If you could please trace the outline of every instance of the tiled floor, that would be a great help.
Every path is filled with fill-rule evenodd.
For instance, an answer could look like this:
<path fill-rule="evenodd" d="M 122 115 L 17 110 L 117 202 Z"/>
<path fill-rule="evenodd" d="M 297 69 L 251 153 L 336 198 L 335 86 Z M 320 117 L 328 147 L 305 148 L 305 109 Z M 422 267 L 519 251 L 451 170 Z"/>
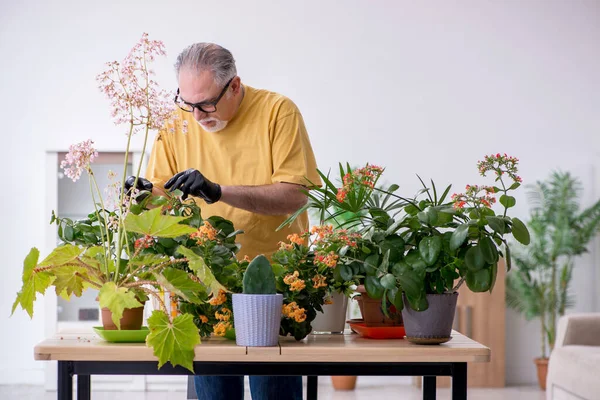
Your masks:
<path fill-rule="evenodd" d="M 328 378 L 320 378 L 319 391 L 319 400 L 384 400 L 388 399 L 401 400 L 422 400 L 421 391 L 411 385 L 390 383 L 389 378 L 385 377 L 359 377 L 356 390 L 348 392 L 335 391 L 332 387 Z M 525 387 L 510 387 L 502 389 L 471 389 L 467 392 L 470 400 L 545 400 L 545 394 L 536 387 L 527 386 Z M 181 391 L 159 392 L 127 392 L 93 391 L 92 400 L 185 400 L 185 393 Z M 56 392 L 47 392 L 40 386 L 0 386 L 0 400 L 56 400 Z M 449 389 L 438 389 L 436 397 L 440 400 L 451 400 L 451 395 Z M 250 394 L 246 393 L 246 400 L 250 400 Z"/>

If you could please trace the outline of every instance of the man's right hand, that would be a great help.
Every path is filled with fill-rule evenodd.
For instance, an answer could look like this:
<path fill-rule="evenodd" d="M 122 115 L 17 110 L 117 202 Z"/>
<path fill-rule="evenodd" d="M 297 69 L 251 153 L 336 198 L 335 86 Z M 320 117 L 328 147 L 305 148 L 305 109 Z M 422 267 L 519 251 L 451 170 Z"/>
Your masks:
<path fill-rule="evenodd" d="M 142 177 L 138 177 L 136 186 L 135 188 L 140 191 L 147 191 L 152 192 L 153 184 L 148 180 Z M 126 196 L 130 196 L 132 188 L 135 182 L 136 178 L 135 176 L 130 176 L 125 180 L 124 187 Z"/>

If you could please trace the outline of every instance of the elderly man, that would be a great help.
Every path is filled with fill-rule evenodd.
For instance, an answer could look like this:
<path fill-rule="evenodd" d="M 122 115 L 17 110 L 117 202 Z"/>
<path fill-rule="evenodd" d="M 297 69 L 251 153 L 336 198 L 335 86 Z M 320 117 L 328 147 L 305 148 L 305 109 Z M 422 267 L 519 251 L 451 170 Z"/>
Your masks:
<path fill-rule="evenodd" d="M 185 197 L 190 196 L 201 206 L 203 217 L 218 215 L 232 221 L 235 227 L 245 231 L 238 237 L 241 244 L 240 256 L 272 255 L 290 233 L 299 233 L 308 228 L 308 217 L 305 213 L 289 227 L 276 232 L 276 228 L 291 214 L 304 205 L 308 198 L 300 189 L 309 185 L 308 181 L 320 185 L 315 159 L 301 113 L 293 102 L 280 94 L 251 87 L 242 83 L 237 73 L 234 59 L 230 51 L 218 45 L 209 43 L 196 43 L 185 49 L 178 57 L 175 65 L 179 87 L 175 101 L 179 107 L 180 126 L 187 128 L 187 133 L 179 130 L 160 132 L 155 139 L 146 174 L 148 180 L 140 179 L 137 186 L 158 194 L 163 188 L 167 190 L 181 189 Z M 268 377 L 250 376 L 252 399 L 302 399 L 301 377 Z M 195 382 L 198 399 L 243 399 L 243 377 L 197 376 Z"/>

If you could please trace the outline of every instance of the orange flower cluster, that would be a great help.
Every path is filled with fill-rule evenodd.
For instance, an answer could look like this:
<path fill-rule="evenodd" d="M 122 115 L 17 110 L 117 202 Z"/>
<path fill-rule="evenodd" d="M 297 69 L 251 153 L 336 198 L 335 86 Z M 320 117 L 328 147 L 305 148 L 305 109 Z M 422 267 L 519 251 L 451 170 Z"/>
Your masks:
<path fill-rule="evenodd" d="M 330 305 L 334 303 L 334 302 L 331 296 L 327 296 L 324 300 L 324 304 L 326 305 Z"/>
<path fill-rule="evenodd" d="M 313 234 L 317 234 L 318 236 L 317 240 L 320 240 L 325 238 L 333 233 L 333 226 L 331 225 L 327 225 L 323 226 L 313 226 L 310 233 Z"/>
<path fill-rule="evenodd" d="M 298 323 L 304 322 L 306 319 L 305 309 L 298 306 L 296 302 L 292 302 L 282 306 L 282 313 L 285 317 L 294 319 Z"/>
<path fill-rule="evenodd" d="M 326 282 L 326 277 L 320 274 L 316 274 L 312 279 L 313 283 L 313 287 L 316 289 L 321 287 L 325 287 L 328 286 Z"/>
<path fill-rule="evenodd" d="M 202 323 L 206 323 L 208 322 L 208 318 L 204 315 L 200 315 L 199 318 Z"/>
<path fill-rule="evenodd" d="M 232 311 L 230 309 L 226 308 L 222 308 L 221 312 L 217 311 L 216 313 L 215 311 L 215 318 L 220 321 L 228 321 L 230 320 L 232 315 Z"/>
<path fill-rule="evenodd" d="M 209 302 L 209 304 L 214 305 L 212 306 L 217 306 L 222 304 L 227 300 L 226 293 L 224 290 L 220 289 L 217 295 L 218 296 L 213 296 Z"/>
<path fill-rule="evenodd" d="M 354 191 L 357 185 L 361 185 L 373 189 L 377 181 L 383 172 L 383 168 L 373 165 L 367 164 L 364 168 L 355 169 L 352 173 L 347 173 L 343 178 L 343 187 L 338 189 L 336 197 L 339 202 L 343 202 L 349 192 Z"/>
<path fill-rule="evenodd" d="M 290 242 L 298 245 L 301 246 L 305 244 L 305 240 L 304 240 L 303 236 L 302 236 L 295 233 L 294 234 L 288 235 L 287 238 Z"/>
<path fill-rule="evenodd" d="M 227 330 L 231 328 L 231 323 L 229 322 L 222 321 L 214 325 L 213 330 L 214 334 L 217 336 L 225 336 Z"/>
<path fill-rule="evenodd" d="M 201 245 L 209 241 L 215 240 L 217 236 L 218 232 L 210 223 L 210 222 L 205 220 L 203 225 L 195 232 L 190 235 L 190 238 L 195 239 L 197 243 Z"/>
<path fill-rule="evenodd" d="M 301 279 L 299 279 L 299 274 L 298 270 L 293 272 L 295 273 L 286 275 L 283 280 L 285 284 L 290 286 L 290 290 L 293 291 L 299 291 L 303 290 L 306 286 L 305 281 Z"/>
<path fill-rule="evenodd" d="M 338 262 L 339 256 L 332 251 L 328 253 L 318 252 L 315 253 L 315 264 L 321 266 L 325 266 L 330 268 L 334 268 L 337 264 Z"/>
<path fill-rule="evenodd" d="M 492 195 L 495 193 L 495 189 L 489 186 L 466 185 L 466 193 L 454 194 L 450 197 L 454 202 L 454 209 L 462 209 L 469 204 L 473 204 L 473 206 L 482 205 L 485 207 L 490 208 L 496 202 L 496 198 Z"/>

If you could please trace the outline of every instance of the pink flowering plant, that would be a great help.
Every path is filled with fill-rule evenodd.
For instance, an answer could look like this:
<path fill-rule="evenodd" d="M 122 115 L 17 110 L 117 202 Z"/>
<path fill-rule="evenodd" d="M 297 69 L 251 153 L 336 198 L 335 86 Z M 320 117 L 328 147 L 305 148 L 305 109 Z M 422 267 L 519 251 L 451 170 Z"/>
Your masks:
<path fill-rule="evenodd" d="M 109 62 L 107 70 L 98 76 L 100 88 L 110 100 L 115 123 L 127 125 L 127 142 L 122 180 L 114 183 L 106 202 L 96 181 L 91 165 L 98 156 L 91 139 L 72 146 L 61 166 L 68 177 L 76 182 L 85 172 L 88 176 L 93 200 L 93 210 L 85 219 L 75 221 L 52 214 L 51 223 L 56 223 L 61 244 L 40 261 L 38 248 L 32 248 L 23 263 L 22 286 L 12 308 L 12 313 L 19 306 L 33 317 L 33 306 L 37 294 L 44 294 L 48 287 L 54 286 L 56 294 L 68 300 L 72 295 L 80 296 L 84 290 L 91 288 L 99 290 L 99 305 L 112 311 L 112 320 L 119 330 L 124 310 L 141 307 L 150 296 L 154 296 L 161 306 L 148 319 L 149 334 L 146 339 L 147 346 L 152 347 L 161 367 L 166 362 L 193 370 L 194 347 L 201 341 L 192 315 L 184 313 L 176 316 L 169 314 L 159 292 L 166 291 L 191 303 L 200 303 L 223 287 L 206 266 L 202 255 L 185 246 L 194 242 L 193 235 L 197 235 L 203 223 L 198 213 L 192 212 L 175 197 L 160 197 L 147 193 L 125 193 L 124 186 L 132 136 L 136 134 L 144 135 L 144 152 L 150 131 L 159 129 L 168 124 L 174 109 L 172 95 L 159 89 L 149 65 L 156 57 L 165 55 L 163 42 L 150 40 L 146 33 L 122 62 Z M 137 167 L 136 182 L 140 174 L 142 160 Z"/>
<path fill-rule="evenodd" d="M 521 186 L 521 179 L 517 174 L 518 159 L 505 155 L 488 155 L 476 165 L 482 177 L 490 173 L 495 175 L 495 186 L 468 185 L 463 193 L 455 193 L 448 200 L 451 184 L 441 194 L 432 180 L 430 187 L 419 177 L 423 187 L 413 199 L 397 195 L 398 185 L 393 184 L 386 188 L 377 185 L 385 169 L 371 165 L 352 170 L 340 167 L 340 187 L 336 187 L 327 176 L 320 172 L 325 187 L 311 190 L 308 203 L 303 210 L 313 208 L 319 212 L 321 221 L 333 221 L 339 226 L 360 234 L 356 247 L 344 246 L 337 250 L 338 260 L 335 277 L 340 281 L 354 280 L 357 284 L 363 284 L 370 298 L 382 299 L 382 309 L 387 315 L 392 304 L 398 311 L 404 308 L 404 295 L 413 309 L 420 311 L 428 308 L 426 294 L 455 292 L 464 282 L 474 292 L 492 291 L 496 280 L 499 257 L 503 255 L 510 270 L 510 250 L 506 237 L 510 235 L 523 244 L 529 244 L 529 233 L 525 225 L 517 218 L 507 216 L 509 211 L 517 202 L 510 193 Z M 498 214 L 493 209 L 497 196 L 502 208 Z M 293 215 L 285 224 L 294 219 Z"/>

